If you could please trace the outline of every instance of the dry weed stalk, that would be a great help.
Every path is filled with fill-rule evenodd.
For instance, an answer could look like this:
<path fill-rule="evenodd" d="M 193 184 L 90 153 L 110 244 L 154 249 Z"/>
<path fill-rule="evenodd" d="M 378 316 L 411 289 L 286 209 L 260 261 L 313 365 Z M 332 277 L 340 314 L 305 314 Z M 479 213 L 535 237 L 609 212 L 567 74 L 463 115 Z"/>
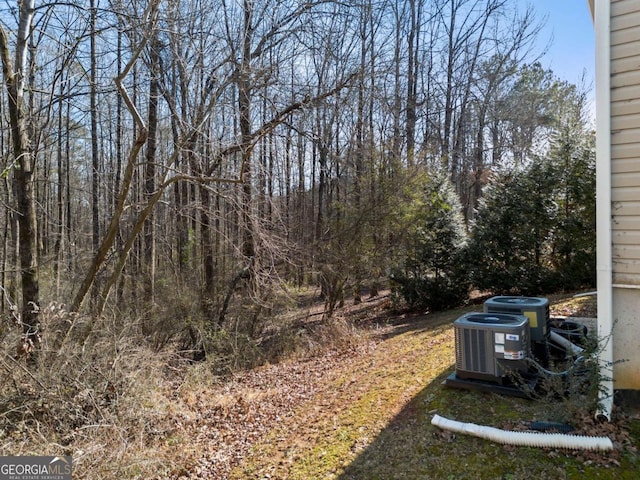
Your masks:
<path fill-rule="evenodd" d="M 162 394 L 162 381 L 166 378 L 169 355 L 151 351 L 140 336 L 138 322 L 118 322 L 111 318 L 88 319 L 65 310 L 62 305 L 52 304 L 40 312 L 43 327 L 42 348 L 34 358 L 35 363 L 30 365 L 24 357 L 16 357 L 11 348 L 21 333 L 15 328 L 3 333 L 0 346 L 0 381 L 5 387 L 0 395 L 0 455 L 40 454 L 45 455 L 73 455 L 75 472 L 80 478 L 122 478 L 126 469 L 140 470 L 149 461 L 144 459 L 149 444 L 168 426 L 164 425 L 166 402 Z M 92 325 L 90 337 L 85 335 L 87 325 Z"/>

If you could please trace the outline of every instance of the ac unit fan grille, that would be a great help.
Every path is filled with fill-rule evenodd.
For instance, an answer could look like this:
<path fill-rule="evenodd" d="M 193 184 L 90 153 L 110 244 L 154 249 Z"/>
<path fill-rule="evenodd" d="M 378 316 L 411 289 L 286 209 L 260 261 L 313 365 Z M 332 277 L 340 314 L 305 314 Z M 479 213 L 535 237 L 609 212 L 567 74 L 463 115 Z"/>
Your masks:
<path fill-rule="evenodd" d="M 481 373 L 489 373 L 494 374 L 487 364 L 487 340 L 486 336 L 488 332 L 484 330 L 461 328 L 457 328 L 455 332 L 456 336 L 456 366 L 457 370 Z"/>

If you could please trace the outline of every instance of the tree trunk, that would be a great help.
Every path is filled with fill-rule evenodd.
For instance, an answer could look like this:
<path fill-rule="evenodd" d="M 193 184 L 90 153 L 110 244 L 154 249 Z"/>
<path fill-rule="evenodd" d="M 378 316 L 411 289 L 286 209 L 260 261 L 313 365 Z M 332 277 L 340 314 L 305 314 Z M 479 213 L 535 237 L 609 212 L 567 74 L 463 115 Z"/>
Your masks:
<path fill-rule="evenodd" d="M 56 282 L 56 297 L 60 296 L 61 280 L 61 273 L 64 254 L 63 244 L 64 240 L 64 211 L 64 191 L 65 179 L 63 155 L 63 142 L 61 139 L 57 145 L 57 180 L 58 184 L 57 191 L 57 218 L 56 239 L 54 249 L 54 274 Z M 61 103 L 58 110 L 57 126 L 59 138 L 62 139 L 64 134 L 63 109 Z M 60 84 L 59 94 L 61 99 L 63 98 L 65 81 L 61 81 Z"/>
<path fill-rule="evenodd" d="M 417 115 L 417 85 L 419 68 L 418 59 L 418 48 L 420 36 L 420 12 L 421 6 L 416 4 L 417 0 L 410 0 L 410 29 L 408 39 L 407 91 L 406 115 L 407 155 L 407 162 L 410 167 L 414 165 L 414 157 Z"/>
<path fill-rule="evenodd" d="M 91 140 L 92 178 L 91 187 L 92 235 L 92 253 L 95 254 L 98 250 L 100 243 L 99 204 L 99 162 L 98 139 L 97 81 L 96 31 L 96 11 L 95 0 L 91 0 L 90 5 L 90 27 L 91 31 L 90 38 L 90 106 Z M 98 293 L 97 288 L 93 288 L 92 299 L 94 304 Z"/>
<path fill-rule="evenodd" d="M 239 122 L 241 138 L 241 153 L 242 157 L 241 176 L 243 180 L 241 194 L 241 211 L 244 234 L 242 242 L 242 253 L 247 261 L 255 258 L 255 239 L 252 215 L 252 170 L 251 159 L 252 155 L 251 138 L 251 89 L 250 80 L 251 46 L 253 34 L 253 3 L 249 0 L 244 0 L 244 33 L 242 49 L 242 56 L 238 81 L 238 100 Z"/>
<path fill-rule="evenodd" d="M 144 169 L 144 191 L 145 203 L 154 195 L 156 188 L 156 171 L 155 166 L 157 162 L 156 154 L 157 146 L 158 112 L 158 103 L 160 88 L 160 82 L 159 77 L 161 73 L 159 52 L 160 42 L 156 40 L 151 44 L 150 59 L 150 76 L 148 118 L 148 134 L 146 158 Z M 144 268 L 146 272 L 144 283 L 146 300 L 153 304 L 155 296 L 155 240 L 154 213 L 150 212 L 149 217 L 145 220 L 143 232 L 144 242 Z"/>
<path fill-rule="evenodd" d="M 137 157 L 147 140 L 147 128 L 134 103 L 123 85 L 123 80 L 135 65 L 140 55 L 148 43 L 148 36 L 143 36 L 143 39 L 132 54 L 131 58 L 121 73 L 114 80 L 124 103 L 134 119 L 138 132 L 128 156 L 123 176 L 121 189 L 118 193 L 117 203 L 112 217 L 106 232 L 80 287 L 72 303 L 71 310 L 78 311 L 92 286 L 99 270 L 105 262 L 108 252 L 112 248 L 120 227 L 120 219 L 125 209 L 125 203 L 133 180 Z M 149 3 L 147 10 L 143 16 L 145 22 L 153 24 L 158 3 L 154 1 Z M 105 299 L 99 299 L 100 304 L 104 304 Z"/>
<path fill-rule="evenodd" d="M 34 9 L 34 0 L 23 0 L 20 5 L 20 13 L 15 55 L 16 59 L 15 71 L 10 57 L 9 42 L 4 28 L 0 25 L 0 52 L 6 89 L 15 164 L 14 174 L 18 216 L 22 301 L 22 321 L 24 337 L 23 354 L 29 354 L 40 345 L 40 324 L 38 316 L 39 302 L 39 284 L 37 260 L 37 231 L 34 196 L 34 163 L 28 139 L 24 107 L 24 83 L 27 58 L 27 41 L 30 35 Z"/>

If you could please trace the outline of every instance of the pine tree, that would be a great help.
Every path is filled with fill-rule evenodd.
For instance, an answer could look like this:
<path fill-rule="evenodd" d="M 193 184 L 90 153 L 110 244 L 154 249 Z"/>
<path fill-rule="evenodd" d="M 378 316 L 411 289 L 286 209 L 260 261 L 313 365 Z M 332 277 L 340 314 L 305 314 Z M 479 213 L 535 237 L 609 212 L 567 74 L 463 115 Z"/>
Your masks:
<path fill-rule="evenodd" d="M 466 236 L 460 203 L 451 183 L 443 173 L 430 176 L 420 177 L 417 183 L 416 192 L 411 202 L 407 207 L 404 220 L 406 231 L 404 238 L 405 257 L 402 265 L 392 275 L 392 279 L 399 287 L 399 292 L 411 308 L 423 307 L 435 310 L 445 309 L 459 304 L 467 298 L 469 285 L 464 270 L 461 266 L 461 256 L 466 244 Z"/>

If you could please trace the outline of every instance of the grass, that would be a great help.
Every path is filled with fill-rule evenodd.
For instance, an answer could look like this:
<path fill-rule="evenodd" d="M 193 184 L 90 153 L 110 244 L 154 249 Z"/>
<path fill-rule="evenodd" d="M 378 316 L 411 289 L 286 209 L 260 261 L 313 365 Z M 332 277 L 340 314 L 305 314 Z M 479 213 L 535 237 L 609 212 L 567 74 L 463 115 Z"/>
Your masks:
<path fill-rule="evenodd" d="M 73 455 L 74 478 L 89 479 L 314 479 L 423 479 L 636 478 L 640 467 L 637 451 L 640 440 L 640 420 L 620 411 L 612 423 L 596 424 L 582 397 L 566 395 L 561 399 L 548 396 L 535 401 L 445 387 L 441 383 L 453 370 L 455 361 L 453 321 L 470 308 L 425 315 L 399 315 L 383 309 L 379 299 L 339 311 L 340 318 L 324 321 L 314 314 L 312 324 L 296 323 L 291 343 L 284 334 L 275 345 L 277 351 L 288 352 L 288 358 L 223 378 L 217 376 L 214 361 L 191 364 L 137 346 L 135 324 L 126 323 L 121 327 L 108 319 L 95 327 L 96 341 L 85 349 L 71 342 L 42 356 L 42 365 L 32 372 L 15 366 L 4 351 L 0 357 L 0 376 L 5 387 L 0 397 L 0 454 L 6 454 Z M 435 428 L 430 423 L 435 412 L 450 419 L 521 431 L 529 420 L 572 421 L 579 434 L 611 436 L 617 449 L 607 454 L 505 446 Z M 593 301 L 552 297 L 555 311 L 562 315 L 593 316 Z M 62 313 L 51 314 L 50 330 L 66 319 Z"/>
<path fill-rule="evenodd" d="M 617 425 L 597 425 L 587 420 L 576 428 L 592 435 L 614 434 L 616 451 L 608 453 L 578 452 L 497 445 L 488 441 L 463 435 L 455 435 L 432 426 L 430 422 L 435 413 L 453 419 L 510 429 L 523 429 L 525 422 L 536 420 L 573 421 L 580 420 L 572 417 L 579 409 L 567 403 L 577 399 L 546 397 L 537 401 L 445 387 L 441 383 L 453 369 L 455 360 L 452 322 L 462 311 L 454 311 L 407 319 L 383 334 L 384 338 L 370 355 L 354 358 L 351 365 L 317 396 L 298 408 L 296 414 L 265 437 L 233 472 L 231 478 L 324 479 L 448 479 L 601 478 L 637 478 L 640 462 L 637 454 L 639 419 L 621 419 Z M 566 310 L 567 306 L 560 301 L 555 307 Z M 573 312 L 582 307 L 572 305 Z M 625 427 L 630 434 L 619 432 Z"/>

